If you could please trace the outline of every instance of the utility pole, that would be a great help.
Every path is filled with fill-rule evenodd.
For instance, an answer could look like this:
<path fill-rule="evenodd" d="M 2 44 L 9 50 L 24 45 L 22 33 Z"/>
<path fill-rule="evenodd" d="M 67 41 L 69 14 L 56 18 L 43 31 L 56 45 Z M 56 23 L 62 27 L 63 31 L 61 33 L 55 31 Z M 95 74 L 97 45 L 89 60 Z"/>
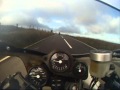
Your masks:
<path fill-rule="evenodd" d="M 31 29 L 31 25 L 30 24 L 29 29 Z"/>
<path fill-rule="evenodd" d="M 18 24 L 16 24 L 17 29 L 18 28 Z"/>
<path fill-rule="evenodd" d="M 53 30 L 51 30 L 51 33 L 53 33 Z"/>
<path fill-rule="evenodd" d="M 0 23 L 0 31 L 1 29 L 1 21 Z"/>
<path fill-rule="evenodd" d="M 34 30 L 34 26 L 33 24 L 33 28 Z"/>
<path fill-rule="evenodd" d="M 120 29 L 119 31 L 119 45 L 120 43 Z"/>

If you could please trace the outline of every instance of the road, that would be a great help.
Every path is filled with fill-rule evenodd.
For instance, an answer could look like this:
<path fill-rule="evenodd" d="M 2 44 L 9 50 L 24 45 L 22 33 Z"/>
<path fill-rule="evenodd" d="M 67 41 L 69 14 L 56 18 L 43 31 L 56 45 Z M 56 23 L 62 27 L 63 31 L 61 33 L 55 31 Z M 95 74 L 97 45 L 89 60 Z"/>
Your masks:
<path fill-rule="evenodd" d="M 83 54 L 91 52 L 89 51 L 94 49 L 95 49 L 95 48 L 84 43 L 73 38 L 69 36 L 61 35 L 55 35 L 51 36 L 42 40 L 41 40 L 34 44 L 30 46 L 29 45 L 29 49 L 30 49 L 43 52 L 45 53 L 49 53 L 54 50 L 61 50 L 66 51 L 72 54 Z"/>
<path fill-rule="evenodd" d="M 24 48 L 26 48 L 38 51 L 43 52 L 47 54 L 54 50 L 60 50 L 68 52 L 71 54 L 83 54 L 91 52 L 89 51 L 94 49 L 95 49 L 95 48 L 84 43 L 73 38 L 69 36 L 63 35 L 58 35 L 56 34 L 54 35 L 41 40 L 26 47 Z M 2 62 L 10 57 L 8 56 L 9 57 L 5 56 L 7 57 L 1 57 L 0 62 Z"/>
<path fill-rule="evenodd" d="M 39 41 L 33 44 L 26 47 L 24 48 L 34 49 L 32 50 L 40 51 L 45 53 L 49 53 L 54 50 L 56 49 L 66 51 L 72 54 L 83 54 L 91 52 L 89 51 L 95 49 L 94 47 L 88 45 L 83 42 L 77 40 L 69 36 L 61 35 L 54 35 L 52 36 L 51 36 L 42 40 Z M 24 72 L 22 71 L 26 69 L 25 68 L 22 63 L 20 59 L 16 57 L 12 57 L 8 56 L 0 60 L 0 71 L 3 73 L 0 73 L 0 81 L 1 81 L 7 77 L 8 75 L 12 75 L 14 73 L 18 71 L 20 71 L 24 73 L 25 76 L 27 72 L 25 70 Z M 89 67 L 90 61 L 88 63 L 89 58 L 83 58 L 79 60 L 86 62 L 88 65 Z M 120 74 L 119 72 L 120 68 L 120 67 L 116 66 L 116 70 L 118 73 L 119 76 Z M 90 83 L 91 79 L 89 74 L 89 78 L 85 81 L 88 83 Z M 16 68 L 13 67 L 16 66 Z"/>

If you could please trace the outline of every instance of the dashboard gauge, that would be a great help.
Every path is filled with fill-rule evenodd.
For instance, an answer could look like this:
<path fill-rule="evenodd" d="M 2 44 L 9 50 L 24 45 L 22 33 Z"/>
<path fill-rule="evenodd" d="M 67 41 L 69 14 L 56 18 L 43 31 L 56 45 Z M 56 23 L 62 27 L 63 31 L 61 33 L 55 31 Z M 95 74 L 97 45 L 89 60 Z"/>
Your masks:
<path fill-rule="evenodd" d="M 39 88 L 41 86 L 45 85 L 47 81 L 47 77 L 48 79 L 47 74 L 47 73 L 45 69 L 43 67 L 37 66 L 35 67 L 34 67 L 29 71 L 28 76 L 28 80 L 30 80 L 30 83 L 36 87 Z"/>
<path fill-rule="evenodd" d="M 74 73 L 75 77 L 82 79 L 86 78 L 88 74 L 88 69 L 85 63 L 81 62 L 77 62 L 74 66 L 73 71 L 73 75 Z"/>
<path fill-rule="evenodd" d="M 70 57 L 65 53 L 61 52 L 57 52 L 53 54 L 50 59 L 50 63 L 51 69 L 55 71 L 56 72 L 62 72 L 67 71 L 70 67 L 71 62 L 70 61 Z"/>

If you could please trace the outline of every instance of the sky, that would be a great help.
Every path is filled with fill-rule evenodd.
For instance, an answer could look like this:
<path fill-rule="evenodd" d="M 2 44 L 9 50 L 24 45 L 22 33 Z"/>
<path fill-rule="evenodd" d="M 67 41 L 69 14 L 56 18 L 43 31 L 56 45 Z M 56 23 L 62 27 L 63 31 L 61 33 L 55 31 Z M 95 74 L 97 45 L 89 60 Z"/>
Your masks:
<path fill-rule="evenodd" d="M 14 25 L 18 24 L 21 26 L 29 27 L 30 26 L 38 27 L 42 29 L 48 30 L 52 30 L 55 32 L 59 32 L 68 34 L 76 36 L 79 36 L 92 38 L 99 39 L 115 43 L 119 43 L 120 45 L 120 12 L 109 7 L 95 0 L 0 0 L 0 20 L 1 24 L 8 25 Z M 109 4 L 114 4 L 114 6 L 117 6 L 120 10 L 120 4 L 119 6 L 120 0 L 102 0 L 107 2 L 109 1 Z"/>

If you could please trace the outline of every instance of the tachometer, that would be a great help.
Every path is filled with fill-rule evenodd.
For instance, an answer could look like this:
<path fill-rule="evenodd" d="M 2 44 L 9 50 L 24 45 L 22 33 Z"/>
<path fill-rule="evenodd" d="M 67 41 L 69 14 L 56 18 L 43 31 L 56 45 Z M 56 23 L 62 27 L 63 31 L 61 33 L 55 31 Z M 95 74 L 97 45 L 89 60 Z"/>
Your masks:
<path fill-rule="evenodd" d="M 83 62 L 76 62 L 76 63 L 73 68 L 73 73 L 76 78 L 78 78 L 83 79 L 83 80 L 87 78 L 88 74 L 88 69 L 87 65 Z"/>
<path fill-rule="evenodd" d="M 35 87 L 40 88 L 40 86 L 42 86 L 46 84 L 47 80 L 47 72 L 46 71 L 43 67 L 37 66 L 35 67 L 34 67 L 30 70 L 28 75 L 28 79 L 31 83 L 31 85 L 32 83 Z"/>
<path fill-rule="evenodd" d="M 56 72 L 62 72 L 66 71 L 70 68 L 70 64 L 71 64 L 69 55 L 65 54 L 67 53 L 61 52 L 57 52 L 53 54 L 50 59 L 50 63 L 51 69 L 55 71 Z"/>

